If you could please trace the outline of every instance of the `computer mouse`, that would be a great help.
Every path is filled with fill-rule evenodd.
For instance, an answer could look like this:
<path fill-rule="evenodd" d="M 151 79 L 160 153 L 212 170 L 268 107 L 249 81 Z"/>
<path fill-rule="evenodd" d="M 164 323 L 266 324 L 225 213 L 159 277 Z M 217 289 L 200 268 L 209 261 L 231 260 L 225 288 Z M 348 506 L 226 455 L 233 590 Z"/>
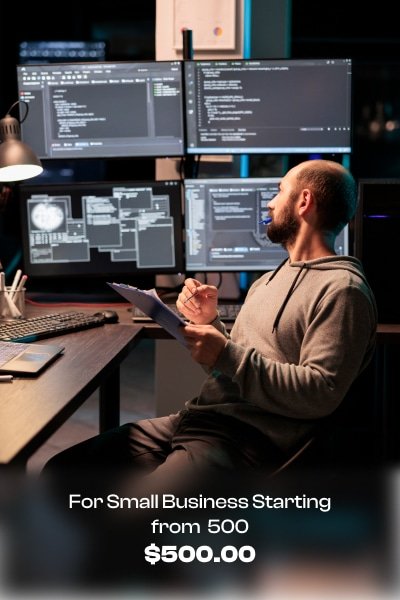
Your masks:
<path fill-rule="evenodd" d="M 116 323 L 119 321 L 119 317 L 116 311 L 109 309 L 105 309 L 105 310 L 95 313 L 94 317 L 95 316 L 101 316 L 105 319 L 105 323 Z"/>

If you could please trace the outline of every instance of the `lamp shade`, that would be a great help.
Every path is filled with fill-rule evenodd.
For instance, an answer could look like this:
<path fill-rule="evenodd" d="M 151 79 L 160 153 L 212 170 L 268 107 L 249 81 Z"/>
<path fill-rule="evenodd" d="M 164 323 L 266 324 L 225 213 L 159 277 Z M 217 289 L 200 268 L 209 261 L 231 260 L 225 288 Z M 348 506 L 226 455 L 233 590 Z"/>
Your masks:
<path fill-rule="evenodd" d="M 19 120 L 7 114 L 4 118 L 0 120 L 0 182 L 5 182 L 18 181 L 31 178 L 40 174 L 44 170 L 40 161 L 30 147 L 21 141 L 20 128 Z"/>

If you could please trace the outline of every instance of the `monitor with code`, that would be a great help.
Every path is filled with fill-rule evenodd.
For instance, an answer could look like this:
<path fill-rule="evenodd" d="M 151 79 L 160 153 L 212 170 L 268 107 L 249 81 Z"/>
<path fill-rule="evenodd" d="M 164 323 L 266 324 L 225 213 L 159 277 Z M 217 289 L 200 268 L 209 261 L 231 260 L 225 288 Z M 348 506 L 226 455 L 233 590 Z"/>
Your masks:
<path fill-rule="evenodd" d="M 185 61 L 185 101 L 187 137 L 187 154 L 216 154 L 345 153 L 351 152 L 351 99 L 352 63 L 350 59 L 268 59 L 253 60 L 213 60 Z"/>
<path fill-rule="evenodd" d="M 143 157 L 158 157 L 181 156 L 184 151 L 182 88 L 182 64 L 178 61 L 148 61 L 144 62 L 93 62 L 32 65 L 18 65 L 17 70 L 19 98 L 29 105 L 29 117 L 21 123 L 22 140 L 30 146 L 41 159 Z"/>
<path fill-rule="evenodd" d="M 288 255 L 286 251 L 280 244 L 272 243 L 268 238 L 266 225 L 260 222 L 268 216 L 268 204 L 278 192 L 280 178 L 264 178 L 188 179 L 184 182 L 185 198 L 186 270 L 194 272 L 221 271 L 265 271 L 275 269 Z M 340 255 L 349 254 L 348 226 L 337 237 L 335 247 L 336 253 Z"/>

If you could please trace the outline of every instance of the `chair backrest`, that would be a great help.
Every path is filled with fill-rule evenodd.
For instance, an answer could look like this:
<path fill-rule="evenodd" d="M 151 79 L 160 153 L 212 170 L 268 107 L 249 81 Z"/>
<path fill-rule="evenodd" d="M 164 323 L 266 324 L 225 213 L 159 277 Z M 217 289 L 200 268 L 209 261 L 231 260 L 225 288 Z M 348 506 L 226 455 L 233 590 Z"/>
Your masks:
<path fill-rule="evenodd" d="M 375 389 L 375 367 L 373 361 L 354 381 L 340 405 L 332 414 L 320 421 L 312 435 L 286 460 L 270 475 L 274 477 L 285 472 L 290 472 L 313 468 L 337 470 L 375 467 L 383 464 L 383 440 L 382 421 L 380 413 L 383 409 L 377 405 Z"/>

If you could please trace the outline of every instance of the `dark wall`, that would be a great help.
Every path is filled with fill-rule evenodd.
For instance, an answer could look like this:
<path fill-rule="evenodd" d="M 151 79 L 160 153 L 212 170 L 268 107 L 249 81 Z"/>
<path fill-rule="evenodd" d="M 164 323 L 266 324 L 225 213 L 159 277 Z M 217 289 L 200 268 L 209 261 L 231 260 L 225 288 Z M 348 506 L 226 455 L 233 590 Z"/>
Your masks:
<path fill-rule="evenodd" d="M 351 57 L 354 62 L 353 112 L 354 126 L 354 151 L 352 155 L 352 169 L 357 177 L 396 177 L 400 172 L 400 38 L 397 20 L 392 12 L 392 2 L 385 1 L 368 10 L 363 4 L 350 10 L 348 1 L 340 0 L 330 3 L 313 0 L 292 0 L 290 27 L 290 53 L 292 57 Z M 107 41 L 107 60 L 153 59 L 155 55 L 155 27 L 156 13 L 155 0 L 143 2 L 127 2 L 123 0 L 113 0 L 111 8 L 109 2 L 98 1 L 94 10 L 83 2 L 72 0 L 68 4 L 55 7 L 51 20 L 38 18 L 37 9 L 27 4 L 17 15 L 14 6 L 8 2 L 2 9 L 2 33 L 0 40 L 0 114 L 4 114 L 17 98 L 16 79 L 16 65 L 18 61 L 18 43 L 23 40 L 100 39 Z M 122 162 L 120 170 L 125 168 Z M 252 161 L 257 165 L 257 158 Z"/>
<path fill-rule="evenodd" d="M 364 4 L 350 7 L 349 1 L 340 0 L 330 3 L 313 0 L 292 0 L 290 26 L 290 56 L 294 58 L 309 57 L 349 57 L 353 59 L 353 108 L 354 142 L 350 165 L 355 177 L 400 177 L 400 36 L 398 32 L 398 21 L 392 12 L 392 3 L 387 0 L 368 10 Z M 66 5 L 56 5 L 46 20 L 39 15 L 37 7 L 29 4 L 18 10 L 9 2 L 2 7 L 2 33 L 0 37 L 0 116 L 4 115 L 13 102 L 17 99 L 16 68 L 18 61 L 18 44 L 24 40 L 103 40 L 107 42 L 107 60 L 137 60 L 155 59 L 155 31 L 156 11 L 155 0 L 143 2 L 129 2 L 118 0 L 111 2 L 97 1 L 95 10 L 82 1 L 70 0 Z M 127 160 L 76 162 L 66 165 L 77 179 L 142 179 L 154 176 L 154 160 L 131 159 Z M 292 161 L 298 162 L 302 157 L 297 156 L 286 161 L 280 156 L 251 156 L 251 175 L 281 174 Z M 19 221 L 14 208 L 4 207 L 8 199 L 0 197 L 0 233 L 5 234 L 5 222 L 8 235 L 18 234 Z"/>
<path fill-rule="evenodd" d="M 346 57 L 353 59 L 353 108 L 354 142 L 351 165 L 353 173 L 358 177 L 400 177 L 400 37 L 398 23 L 393 11 L 394 3 L 387 1 L 373 4 L 369 9 L 365 4 L 352 5 L 349 1 L 339 0 L 329 3 L 312 0 L 292 0 L 292 45 L 291 52 L 293 57 Z"/>
<path fill-rule="evenodd" d="M 2 7 L 2 33 L 0 37 L 0 102 L 1 113 L 5 113 L 10 106 L 16 99 L 16 65 L 18 61 L 18 46 L 21 41 L 38 40 L 105 40 L 107 44 L 107 60 L 118 60 L 153 59 L 155 55 L 155 0 L 146 0 L 146 2 L 127 2 L 123 0 L 115 0 L 111 3 L 98 0 L 95 5 L 75 0 L 69 0 L 69 3 L 57 4 L 45 20 L 38 12 L 47 9 L 28 4 L 18 10 L 11 2 Z"/>

